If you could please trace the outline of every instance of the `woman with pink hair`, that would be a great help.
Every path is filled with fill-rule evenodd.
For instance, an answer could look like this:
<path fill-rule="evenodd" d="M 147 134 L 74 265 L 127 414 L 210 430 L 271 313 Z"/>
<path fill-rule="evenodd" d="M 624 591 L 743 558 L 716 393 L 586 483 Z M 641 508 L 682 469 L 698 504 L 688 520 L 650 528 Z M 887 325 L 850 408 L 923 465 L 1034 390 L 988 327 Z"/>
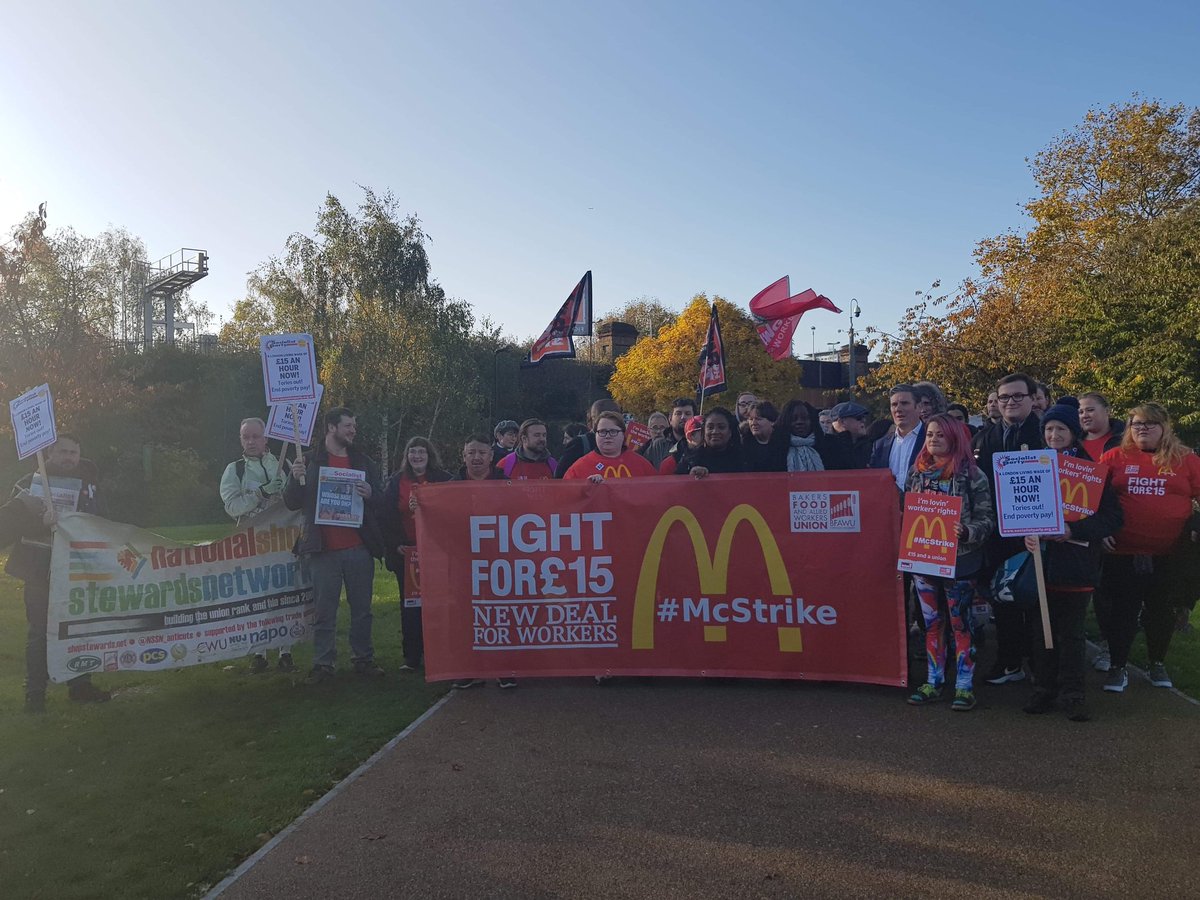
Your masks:
<path fill-rule="evenodd" d="M 927 682 L 910 695 L 908 702 L 913 705 L 925 705 L 941 699 L 946 675 L 947 649 L 943 636 L 945 615 L 949 617 L 954 638 L 956 666 L 955 693 L 951 708 L 956 711 L 970 711 L 976 704 L 973 683 L 975 652 L 972 641 L 970 613 L 975 593 L 975 579 L 983 561 L 983 545 L 996 526 L 988 480 L 974 463 L 969 430 L 951 416 L 941 412 L 927 420 L 924 444 L 911 469 L 906 484 L 906 491 L 962 497 L 962 512 L 957 528 L 958 545 L 954 577 L 942 577 L 914 573 L 913 579 L 923 615 L 928 666 Z"/>

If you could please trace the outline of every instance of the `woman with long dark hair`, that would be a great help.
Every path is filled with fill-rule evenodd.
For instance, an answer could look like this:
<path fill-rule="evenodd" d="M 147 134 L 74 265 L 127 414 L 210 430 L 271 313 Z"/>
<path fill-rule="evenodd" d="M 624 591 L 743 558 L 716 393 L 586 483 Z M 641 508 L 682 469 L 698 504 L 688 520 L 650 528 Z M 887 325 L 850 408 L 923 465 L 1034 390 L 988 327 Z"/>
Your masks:
<path fill-rule="evenodd" d="M 983 546 L 995 527 L 995 516 L 988 479 L 975 464 L 968 429 L 943 412 L 927 420 L 924 444 L 913 465 L 906 484 L 906 492 L 929 493 L 962 497 L 962 510 L 957 529 L 958 545 L 954 577 L 914 574 L 913 578 L 924 619 L 928 666 L 927 681 L 908 698 L 911 705 L 925 705 L 941 699 L 946 676 L 947 652 L 943 634 L 944 615 L 949 617 L 955 644 L 955 693 L 951 708 L 956 711 L 970 711 L 976 704 L 973 683 L 975 660 L 970 614 L 975 594 L 975 580 L 983 562 Z"/>
<path fill-rule="evenodd" d="M 443 470 L 436 450 L 427 438 L 415 435 L 407 443 L 400 458 L 400 468 L 394 472 L 384 486 L 381 524 L 386 542 L 385 564 L 396 576 L 401 603 L 402 649 L 405 661 L 400 671 L 414 671 L 423 663 L 423 637 L 420 607 L 409 607 L 404 602 L 404 549 L 416 545 L 415 524 L 416 498 L 413 491 L 416 486 L 431 483 L 451 481 L 451 474 Z"/>

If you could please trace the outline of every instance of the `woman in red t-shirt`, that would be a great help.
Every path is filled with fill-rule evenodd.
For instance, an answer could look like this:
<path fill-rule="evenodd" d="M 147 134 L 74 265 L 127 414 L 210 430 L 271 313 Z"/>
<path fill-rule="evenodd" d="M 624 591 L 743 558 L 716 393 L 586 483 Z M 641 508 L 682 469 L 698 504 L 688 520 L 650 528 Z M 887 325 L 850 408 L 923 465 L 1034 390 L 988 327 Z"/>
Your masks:
<path fill-rule="evenodd" d="M 625 425 L 623 417 L 616 412 L 604 412 L 597 417 L 595 429 L 597 449 L 590 452 L 572 464 L 564 475 L 564 479 L 580 479 L 585 478 L 594 483 L 600 483 L 609 478 L 622 478 L 649 476 L 660 474 L 647 459 L 634 451 L 624 449 Z"/>
<path fill-rule="evenodd" d="M 1168 412 L 1158 403 L 1145 403 L 1131 409 L 1121 446 L 1103 454 L 1101 461 L 1109 466 L 1111 481 L 1119 497 L 1125 523 L 1119 532 L 1104 542 L 1111 555 L 1105 561 L 1101 590 L 1107 602 L 1098 605 L 1101 629 L 1109 644 L 1110 667 L 1104 690 L 1121 693 L 1129 683 L 1125 668 L 1140 616 L 1146 637 L 1151 683 L 1165 688 L 1173 685 L 1163 665 L 1176 620 L 1164 576 L 1168 558 L 1187 529 L 1193 541 L 1198 538 L 1193 519 L 1193 501 L 1200 498 L 1200 460 L 1174 434 Z"/>

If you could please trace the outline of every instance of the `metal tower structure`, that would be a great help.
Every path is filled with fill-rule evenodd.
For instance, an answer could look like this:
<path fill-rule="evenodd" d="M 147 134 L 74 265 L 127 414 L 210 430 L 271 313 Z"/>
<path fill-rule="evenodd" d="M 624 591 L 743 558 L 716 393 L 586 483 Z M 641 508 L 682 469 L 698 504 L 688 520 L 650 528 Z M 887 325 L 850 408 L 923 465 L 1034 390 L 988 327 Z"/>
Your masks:
<path fill-rule="evenodd" d="M 176 300 L 177 295 L 208 274 L 208 253 L 203 250 L 184 248 L 153 263 L 146 263 L 146 275 L 143 293 L 143 342 L 146 349 L 153 345 L 157 327 L 162 329 L 162 342 L 174 346 L 177 331 L 192 324 L 175 321 Z M 163 314 L 161 320 L 155 317 L 160 300 Z"/>

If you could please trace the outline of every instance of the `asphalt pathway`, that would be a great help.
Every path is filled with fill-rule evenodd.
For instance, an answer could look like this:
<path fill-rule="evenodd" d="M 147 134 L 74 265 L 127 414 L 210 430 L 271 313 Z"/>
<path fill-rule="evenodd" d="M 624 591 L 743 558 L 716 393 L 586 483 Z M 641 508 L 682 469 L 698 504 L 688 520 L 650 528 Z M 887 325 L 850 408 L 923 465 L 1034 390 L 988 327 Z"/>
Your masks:
<path fill-rule="evenodd" d="M 222 899 L 270 897 L 624 898 L 961 896 L 968 897 L 1200 897 L 1200 707 L 1136 678 L 1125 695 L 1102 695 L 1094 672 L 1088 684 L 1096 720 L 1077 725 L 1061 715 L 1029 716 L 1021 711 L 1029 685 L 982 686 L 977 710 L 953 714 L 947 705 L 909 708 L 900 689 L 777 682 L 617 679 L 601 687 L 585 679 L 527 680 L 510 692 L 489 685 L 458 693 L 313 815 L 307 818 L 221 893 Z"/>

